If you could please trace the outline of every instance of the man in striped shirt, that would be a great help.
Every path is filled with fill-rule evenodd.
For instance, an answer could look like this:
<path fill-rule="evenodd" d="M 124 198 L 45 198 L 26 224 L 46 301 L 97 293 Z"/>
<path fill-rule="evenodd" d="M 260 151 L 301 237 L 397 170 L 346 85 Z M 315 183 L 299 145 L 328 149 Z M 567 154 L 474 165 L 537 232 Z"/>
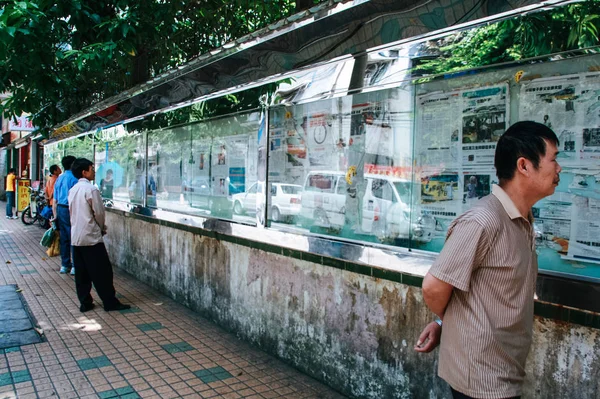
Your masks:
<path fill-rule="evenodd" d="M 531 345 L 533 322 L 533 300 L 538 267 L 531 209 L 534 204 L 543 198 L 553 194 L 559 182 L 560 166 L 557 161 L 559 140 L 551 129 L 539 123 L 527 121 L 516 123 L 508 129 L 498 142 L 494 161 L 500 185 L 492 187 L 492 194 L 478 201 L 475 206 L 455 220 L 449 228 L 444 248 L 423 281 L 423 294 L 426 305 L 441 319 L 428 325 L 422 333 L 415 349 L 420 352 L 429 352 L 436 347 L 441 337 L 438 374 L 451 386 L 453 398 L 503 399 L 520 397 L 525 374 L 525 361 Z"/>

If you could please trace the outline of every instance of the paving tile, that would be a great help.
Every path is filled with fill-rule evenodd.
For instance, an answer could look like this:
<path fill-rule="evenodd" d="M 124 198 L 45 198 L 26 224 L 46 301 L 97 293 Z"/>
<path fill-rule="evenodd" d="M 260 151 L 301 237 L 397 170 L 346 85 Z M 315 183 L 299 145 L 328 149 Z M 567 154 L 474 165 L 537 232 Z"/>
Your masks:
<path fill-rule="evenodd" d="M 183 342 L 174 343 L 170 344 L 162 345 L 162 348 L 169 353 L 173 354 L 183 352 L 194 350 L 192 346 L 187 343 L 182 341 Z"/>
<path fill-rule="evenodd" d="M 3 373 L 5 374 L 0 374 L 0 386 L 12 385 L 12 379 L 10 373 Z"/>
<path fill-rule="evenodd" d="M 125 302 L 134 306 L 130 311 L 104 313 L 96 292 L 91 293 L 98 303 L 95 310 L 83 314 L 79 312 L 72 276 L 59 274 L 60 257 L 48 258 L 39 243 L 43 230 L 33 226 L 27 228 L 21 224 L 0 220 L 0 229 L 10 232 L 0 237 L 0 300 L 11 301 L 7 307 L 0 307 L 4 313 L 15 309 L 19 298 L 25 298 L 37 322 L 44 326 L 46 341 L 26 346 L 16 343 L 0 349 L 0 398 L 9 395 L 24 398 L 100 398 L 113 399 L 222 397 L 229 398 L 250 397 L 263 398 L 257 390 L 268 396 L 341 398 L 341 396 L 272 357 L 238 340 L 236 336 L 221 329 L 193 312 L 115 268 L 114 283 L 118 298 L 123 298 L 121 292 L 126 294 Z"/>
<path fill-rule="evenodd" d="M 103 367 L 112 366 L 112 364 L 109 359 L 105 356 L 98 356 L 98 357 L 82 359 L 77 361 L 80 369 L 84 371 Z"/>
<path fill-rule="evenodd" d="M 153 323 L 142 324 L 138 324 L 137 326 L 140 330 L 145 332 L 149 331 L 153 331 L 158 330 L 164 328 L 164 327 L 161 323 L 157 322 L 153 322 Z"/>
<path fill-rule="evenodd" d="M 134 307 L 132 307 L 129 309 L 120 310 L 119 313 L 124 314 L 137 313 L 141 312 L 141 309 Z"/>

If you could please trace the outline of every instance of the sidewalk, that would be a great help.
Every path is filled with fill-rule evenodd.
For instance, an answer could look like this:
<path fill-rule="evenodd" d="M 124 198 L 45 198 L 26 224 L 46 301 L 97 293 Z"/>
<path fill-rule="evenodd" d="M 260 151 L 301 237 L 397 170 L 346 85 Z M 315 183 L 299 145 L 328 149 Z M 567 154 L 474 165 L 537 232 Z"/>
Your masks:
<path fill-rule="evenodd" d="M 45 342 L 0 350 L 0 399 L 13 398 L 155 398 L 343 398 L 339 394 L 271 356 L 252 347 L 189 310 L 115 268 L 115 287 L 122 301 L 133 306 L 132 310 L 120 312 L 104 312 L 101 306 L 84 314 L 79 312 L 72 276 L 59 274 L 60 257 L 48 258 L 39 243 L 44 230 L 36 226 L 24 226 L 20 220 L 6 220 L 3 215 L 0 221 L 0 285 L 17 284 L 44 335 Z"/>

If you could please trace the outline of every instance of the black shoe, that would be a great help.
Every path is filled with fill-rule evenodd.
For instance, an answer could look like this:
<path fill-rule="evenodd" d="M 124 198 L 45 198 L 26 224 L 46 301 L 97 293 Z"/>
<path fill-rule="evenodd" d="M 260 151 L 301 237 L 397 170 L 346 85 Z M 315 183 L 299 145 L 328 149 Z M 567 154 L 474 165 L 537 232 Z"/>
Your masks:
<path fill-rule="evenodd" d="M 131 307 L 130 305 L 119 303 L 121 302 L 116 302 L 118 303 L 114 305 L 109 307 L 105 306 L 104 309 L 106 311 L 118 311 L 130 309 Z"/>
<path fill-rule="evenodd" d="M 86 312 L 91 310 L 95 308 L 95 304 L 93 303 L 92 303 L 88 305 L 83 305 L 83 303 L 80 307 L 80 311 L 82 312 Z"/>

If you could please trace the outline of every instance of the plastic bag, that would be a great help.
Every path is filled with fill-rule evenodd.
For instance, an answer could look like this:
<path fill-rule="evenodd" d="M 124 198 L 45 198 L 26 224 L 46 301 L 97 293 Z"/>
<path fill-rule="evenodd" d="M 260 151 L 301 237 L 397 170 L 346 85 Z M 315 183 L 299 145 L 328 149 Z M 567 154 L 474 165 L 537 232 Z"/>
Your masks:
<path fill-rule="evenodd" d="M 60 253 L 60 245 L 59 241 L 60 241 L 58 232 L 56 231 L 55 231 L 53 240 L 51 245 L 46 252 L 49 257 L 58 256 Z"/>
<path fill-rule="evenodd" d="M 54 233 L 56 230 L 54 226 L 52 226 L 45 232 L 39 244 L 45 247 L 50 247 L 52 244 L 54 237 Z"/>
<path fill-rule="evenodd" d="M 52 218 L 53 215 L 52 208 L 51 206 L 45 206 L 40 213 L 43 218 L 48 219 L 48 220 Z"/>

